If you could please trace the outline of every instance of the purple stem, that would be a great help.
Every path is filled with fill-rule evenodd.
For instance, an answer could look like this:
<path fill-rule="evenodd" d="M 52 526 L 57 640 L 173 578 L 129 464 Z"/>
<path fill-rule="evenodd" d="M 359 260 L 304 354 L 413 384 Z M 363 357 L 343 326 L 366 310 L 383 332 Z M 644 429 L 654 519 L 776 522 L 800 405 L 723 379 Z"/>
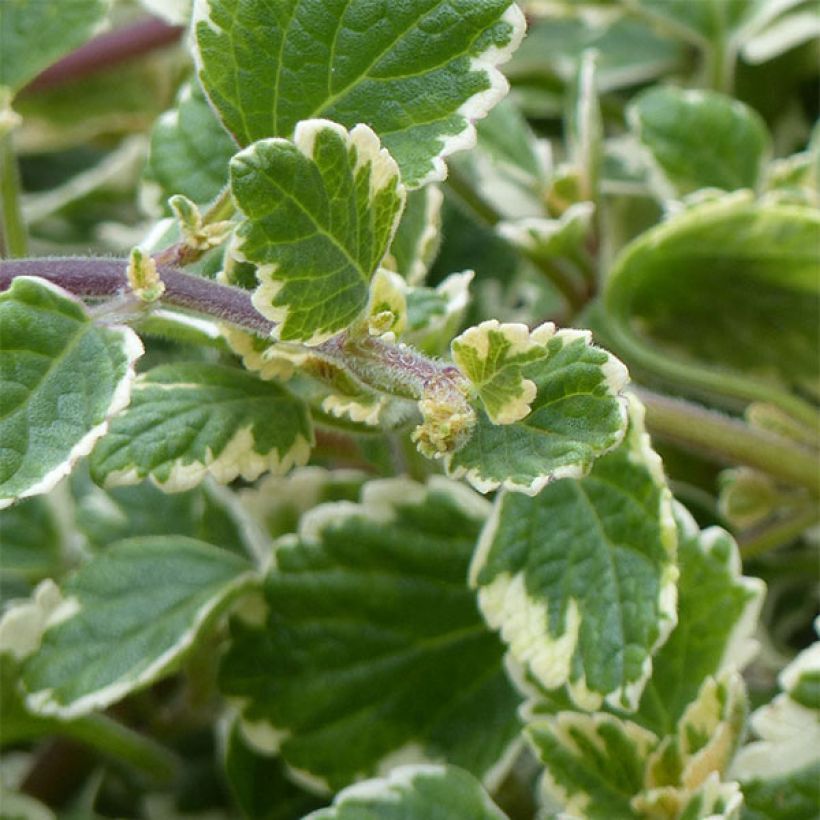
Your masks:
<path fill-rule="evenodd" d="M 128 264 L 127 260 L 76 257 L 44 258 L 0 261 L 0 291 L 7 289 L 16 276 L 35 276 L 49 280 L 75 295 L 84 298 L 108 298 L 127 293 L 126 269 Z M 269 336 L 274 327 L 273 323 L 266 319 L 254 308 L 246 291 L 186 273 L 170 266 L 158 266 L 159 274 L 166 287 L 161 301 L 167 305 L 197 312 L 218 320 L 226 321 L 261 336 Z"/>

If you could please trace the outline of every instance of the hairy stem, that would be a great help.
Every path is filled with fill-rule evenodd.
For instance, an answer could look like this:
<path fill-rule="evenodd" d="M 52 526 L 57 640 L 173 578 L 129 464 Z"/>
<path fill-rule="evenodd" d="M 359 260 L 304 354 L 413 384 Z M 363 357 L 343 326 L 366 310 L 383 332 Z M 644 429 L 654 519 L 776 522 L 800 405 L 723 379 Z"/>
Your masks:
<path fill-rule="evenodd" d="M 646 423 L 651 435 L 688 445 L 721 462 L 729 464 L 743 464 L 760 470 L 789 483 L 807 487 L 820 496 L 820 471 L 814 454 L 784 438 L 751 427 L 739 420 L 693 403 L 657 394 L 637 387 L 634 391 L 646 407 Z"/>
<path fill-rule="evenodd" d="M 430 392 L 463 398 L 463 378 L 453 366 L 435 361 L 407 346 L 389 343 L 376 338 L 350 339 L 343 333 L 312 349 L 316 355 L 348 370 L 365 384 L 379 391 L 415 400 Z M 158 265 L 158 274 L 166 287 L 159 304 L 195 312 L 216 320 L 226 322 L 262 337 L 269 337 L 276 326 L 256 310 L 247 291 L 196 276 L 167 265 Z M 77 296 L 89 299 L 108 299 L 125 295 L 128 289 L 125 272 L 128 264 L 126 260 L 71 257 L 0 261 L 0 291 L 7 289 L 14 277 L 23 275 L 45 278 Z"/>
<path fill-rule="evenodd" d="M 27 235 L 20 202 L 20 182 L 16 156 L 14 151 L 12 133 L 8 132 L 0 137 L 0 190 L 2 194 L 0 209 L 2 213 L 2 236 L 5 255 L 13 258 L 25 256 L 27 249 Z"/>
<path fill-rule="evenodd" d="M 14 277 L 23 275 L 40 277 L 51 281 L 80 298 L 103 299 L 125 294 L 128 287 L 125 272 L 128 264 L 127 260 L 78 257 L 16 260 L 0 262 L 0 290 L 8 289 Z M 274 327 L 273 323 L 266 319 L 254 308 L 246 291 L 189 274 L 169 266 L 158 266 L 159 276 L 167 287 L 161 301 L 165 305 L 204 314 L 214 319 L 227 322 L 261 336 L 269 336 Z"/>

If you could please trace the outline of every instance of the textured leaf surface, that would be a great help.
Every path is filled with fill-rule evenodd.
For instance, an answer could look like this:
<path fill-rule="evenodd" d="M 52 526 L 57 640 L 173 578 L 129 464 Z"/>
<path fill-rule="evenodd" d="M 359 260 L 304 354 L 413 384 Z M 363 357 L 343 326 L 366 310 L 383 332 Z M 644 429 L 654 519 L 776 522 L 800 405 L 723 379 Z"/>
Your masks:
<path fill-rule="evenodd" d="M 238 147 L 216 118 L 198 84 L 190 83 L 183 87 L 175 107 L 161 116 L 153 128 L 147 171 L 148 178 L 158 183 L 165 197 L 181 194 L 202 205 L 215 198 L 228 183 L 228 164 Z"/>
<path fill-rule="evenodd" d="M 97 440 L 105 433 L 110 418 L 128 403 L 134 362 L 142 353 L 142 344 L 130 328 L 95 326 L 82 303 L 59 288 L 44 281 L 27 277 L 16 277 L 10 289 L 0 294 L 0 477 L 0 508 L 8 506 L 17 498 L 47 492 L 64 476 L 78 459 L 88 454 Z"/>
<path fill-rule="evenodd" d="M 265 317 L 282 324 L 277 330 L 280 339 L 317 343 L 343 330 L 357 318 L 367 303 L 369 282 L 387 251 L 403 207 L 405 195 L 395 163 L 368 127 L 359 124 L 350 132 L 326 120 L 310 120 L 298 124 L 293 142 L 283 139 L 263 140 L 236 156 L 231 163 L 231 185 L 236 201 L 248 220 L 239 227 L 239 251 L 244 258 L 258 265 L 259 288 L 254 295 L 254 304 Z"/>
<path fill-rule="evenodd" d="M 630 428 L 622 446 L 598 460 L 586 478 L 555 481 L 533 498 L 508 492 L 497 498 L 494 515 L 485 528 L 470 571 L 472 583 L 478 587 L 481 610 L 490 625 L 499 630 L 512 658 L 544 689 L 553 690 L 566 684 L 573 700 L 583 709 L 597 709 L 605 700 L 612 705 L 634 708 L 652 669 L 651 655 L 666 638 L 675 620 L 675 530 L 671 515 L 671 499 L 658 457 L 650 448 L 642 423 L 642 408 L 633 402 Z"/>
<path fill-rule="evenodd" d="M 678 534 L 678 622 L 667 641 L 654 658 L 652 676 L 646 688 L 637 713 L 632 718 L 661 736 L 670 733 L 688 705 L 694 701 L 703 682 L 707 677 L 721 674 L 728 666 L 741 671 L 756 651 L 757 643 L 752 639 L 765 589 L 761 580 L 742 576 L 740 557 L 736 543 L 729 533 L 716 527 L 701 531 L 694 520 L 682 506 L 674 504 L 674 513 Z"/>
<path fill-rule="evenodd" d="M 510 424 L 521 420 L 531 412 L 531 405 L 537 394 L 536 384 L 522 375 L 524 366 L 547 356 L 547 343 L 555 334 L 555 324 L 545 323 L 531 332 L 525 324 L 502 324 L 495 320 L 488 320 L 475 327 L 470 328 L 453 340 L 451 347 L 454 362 L 476 389 L 489 419 L 495 424 Z"/>
<path fill-rule="evenodd" d="M 158 366 L 137 379 L 131 406 L 113 422 L 109 434 L 99 443 L 92 456 L 92 475 L 99 483 L 111 486 L 136 483 L 148 477 L 165 490 L 172 491 L 191 489 L 209 473 L 224 484 L 239 476 L 251 481 L 267 470 L 286 472 L 292 466 L 306 463 L 313 439 L 309 416 L 303 403 L 276 383 L 262 381 L 241 370 L 213 364 L 184 363 Z"/>
<path fill-rule="evenodd" d="M 223 663 L 221 682 L 224 693 L 246 699 L 242 717 L 261 745 L 277 746 L 286 763 L 322 788 L 338 788 L 362 776 L 388 770 L 401 762 L 446 759 L 492 781 L 497 778 L 519 728 L 515 712 L 519 700 L 500 665 L 504 647 L 483 623 L 466 581 L 467 564 L 487 509 L 486 503 L 468 489 L 442 479 L 433 479 L 427 488 L 399 478 L 367 484 L 361 505 L 342 502 L 320 506 L 303 518 L 298 536 L 280 543 L 265 589 L 270 615 L 262 627 L 234 620 L 232 645 Z"/>
<path fill-rule="evenodd" d="M 554 478 L 582 475 L 589 470 L 595 458 L 618 444 L 625 430 L 625 414 L 622 400 L 617 396 L 628 378 L 624 366 L 608 353 L 591 345 L 589 332 L 562 329 L 547 342 L 544 356 L 521 368 L 521 375 L 535 385 L 536 394 L 531 403 L 531 412 L 518 423 L 496 426 L 483 411 L 479 410 L 477 424 L 468 442 L 447 459 L 448 470 L 456 476 L 464 475 L 473 486 L 485 493 L 500 486 L 533 495 Z"/>
<path fill-rule="evenodd" d="M 471 121 L 484 115 L 506 92 L 507 83 L 494 66 L 508 58 L 524 34 L 523 14 L 511 0 L 403 0 L 375 5 L 368 0 L 336 1 L 319 4 L 298 0 L 264 4 L 247 0 L 197 0 L 194 27 L 202 83 L 228 128 L 243 145 L 268 136 L 289 137 L 300 120 L 323 117 L 350 127 L 366 122 L 379 136 L 401 167 L 403 180 L 412 187 L 446 174 L 442 157 L 470 144 L 474 134 Z M 258 60 L 259 53 L 271 54 L 271 59 Z"/>
<path fill-rule="evenodd" d="M 744 687 L 739 676 L 730 674 L 719 680 L 708 679 L 671 734 L 661 737 L 629 720 L 605 713 L 585 714 L 565 710 L 545 718 L 533 717 L 528 724 L 526 734 L 545 767 L 544 788 L 551 798 L 558 801 L 571 815 L 598 820 L 657 817 L 694 818 L 716 817 L 737 818 L 742 798 L 737 783 L 722 780 L 744 728 L 746 700 Z"/>
<path fill-rule="evenodd" d="M 415 765 L 398 768 L 387 778 L 370 780 L 348 787 L 337 795 L 331 807 L 313 813 L 304 820 L 363 820 L 368 817 L 383 820 L 505 820 L 506 816 L 492 801 L 479 782 L 466 771 L 453 766 Z"/>
<path fill-rule="evenodd" d="M 106 13 L 110 4 L 109 0 L 61 0 L 57 3 L 46 0 L 4 0 L 0 6 L 0 86 L 7 86 L 16 92 L 52 63 L 75 48 L 89 38 Z"/>
<path fill-rule="evenodd" d="M 23 677 L 28 692 L 27 705 L 37 713 L 71 717 L 104 707 L 165 675 L 191 646 L 206 623 L 237 590 L 250 581 L 249 564 L 233 554 L 199 541 L 178 536 L 160 536 L 119 541 L 81 567 L 61 588 L 65 599 L 51 615 L 39 650 L 26 661 Z"/>
<path fill-rule="evenodd" d="M 684 194 L 706 187 L 720 188 L 727 191 L 757 187 L 770 140 L 764 121 L 753 109 L 730 97 L 716 92 L 665 87 L 652 89 L 639 96 L 630 105 L 628 116 L 631 126 L 677 192 Z"/>
<path fill-rule="evenodd" d="M 820 215 L 813 209 L 782 205 L 768 206 L 755 203 L 744 195 L 735 195 L 695 207 L 642 235 L 619 256 L 607 284 L 606 300 L 612 321 L 669 355 L 741 373 L 778 385 L 816 384 L 820 365 L 820 350 L 815 339 L 820 317 L 820 245 L 815 241 L 820 229 Z"/>
<path fill-rule="evenodd" d="M 539 757 L 545 765 L 544 789 L 574 816 L 584 817 L 590 820 L 610 820 L 615 817 L 627 819 L 640 817 L 631 808 L 631 798 L 643 788 L 646 758 L 658 741 L 653 734 L 632 723 L 605 714 L 587 715 L 574 712 L 562 712 L 549 720 L 536 722 L 528 726 L 527 734 Z"/>

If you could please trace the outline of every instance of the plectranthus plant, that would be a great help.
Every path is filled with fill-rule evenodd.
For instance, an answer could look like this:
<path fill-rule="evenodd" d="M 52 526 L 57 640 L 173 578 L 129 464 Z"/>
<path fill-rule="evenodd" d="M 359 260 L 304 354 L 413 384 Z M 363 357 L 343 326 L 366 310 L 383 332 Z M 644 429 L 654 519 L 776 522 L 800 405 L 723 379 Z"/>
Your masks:
<path fill-rule="evenodd" d="M 0 272 L 0 816 L 12 818 L 247 818 L 251 820 L 586 820 L 802 820 L 820 811 L 820 659 L 813 617 L 817 606 L 820 364 L 820 132 L 816 129 L 819 9 L 809 0 L 113 0 L 7 0 L 0 5 L 0 125 L 3 255 Z"/>

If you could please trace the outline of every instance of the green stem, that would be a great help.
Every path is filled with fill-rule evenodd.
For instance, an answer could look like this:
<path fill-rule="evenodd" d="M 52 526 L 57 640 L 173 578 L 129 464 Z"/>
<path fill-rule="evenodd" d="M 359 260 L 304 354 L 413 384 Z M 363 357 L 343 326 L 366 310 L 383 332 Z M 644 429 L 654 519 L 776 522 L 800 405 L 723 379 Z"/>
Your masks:
<path fill-rule="evenodd" d="M 739 539 L 741 554 L 744 560 L 756 557 L 775 548 L 785 545 L 796 539 L 807 529 L 820 522 L 820 509 L 813 505 L 794 517 L 767 526 L 745 537 Z"/>
<path fill-rule="evenodd" d="M 775 405 L 795 419 L 805 424 L 811 429 L 817 429 L 818 415 L 815 408 L 788 392 L 729 372 L 689 363 L 676 358 L 660 349 L 652 347 L 629 328 L 626 320 L 618 316 L 618 306 L 610 305 L 611 311 L 607 331 L 613 347 L 626 361 L 626 365 L 635 365 L 672 384 L 695 389 L 717 399 L 733 398 L 748 402 L 760 402 Z"/>
<path fill-rule="evenodd" d="M 179 762 L 171 752 L 149 737 L 145 736 L 102 714 L 90 714 L 79 719 L 61 724 L 57 730 L 60 734 L 85 743 L 106 754 L 128 763 L 156 779 L 165 782 L 172 780 L 178 770 Z"/>
<path fill-rule="evenodd" d="M 502 219 L 502 215 L 477 193 L 467 179 L 451 166 L 448 170 L 446 185 L 451 192 L 483 222 L 491 227 L 495 227 Z M 587 299 L 586 288 L 573 281 L 572 277 L 564 273 L 555 265 L 548 264 L 523 248 L 517 249 L 552 283 L 570 306 L 573 312 L 579 311 L 584 305 Z"/>
<path fill-rule="evenodd" d="M 5 246 L 5 253 L 9 258 L 21 257 L 25 256 L 27 251 L 27 236 L 20 201 L 20 183 L 18 167 L 13 145 L 12 133 L 8 132 L 0 138 L 0 187 L 2 191 L 1 205 L 2 215 L 2 235 Z"/>
<path fill-rule="evenodd" d="M 641 388 L 634 391 L 646 407 L 646 425 L 652 435 L 690 446 L 712 456 L 718 461 L 730 464 L 745 464 L 791 484 L 807 487 L 816 495 L 820 495 L 820 467 L 814 454 L 790 441 L 751 427 L 739 420 L 689 402 L 660 395 Z"/>

